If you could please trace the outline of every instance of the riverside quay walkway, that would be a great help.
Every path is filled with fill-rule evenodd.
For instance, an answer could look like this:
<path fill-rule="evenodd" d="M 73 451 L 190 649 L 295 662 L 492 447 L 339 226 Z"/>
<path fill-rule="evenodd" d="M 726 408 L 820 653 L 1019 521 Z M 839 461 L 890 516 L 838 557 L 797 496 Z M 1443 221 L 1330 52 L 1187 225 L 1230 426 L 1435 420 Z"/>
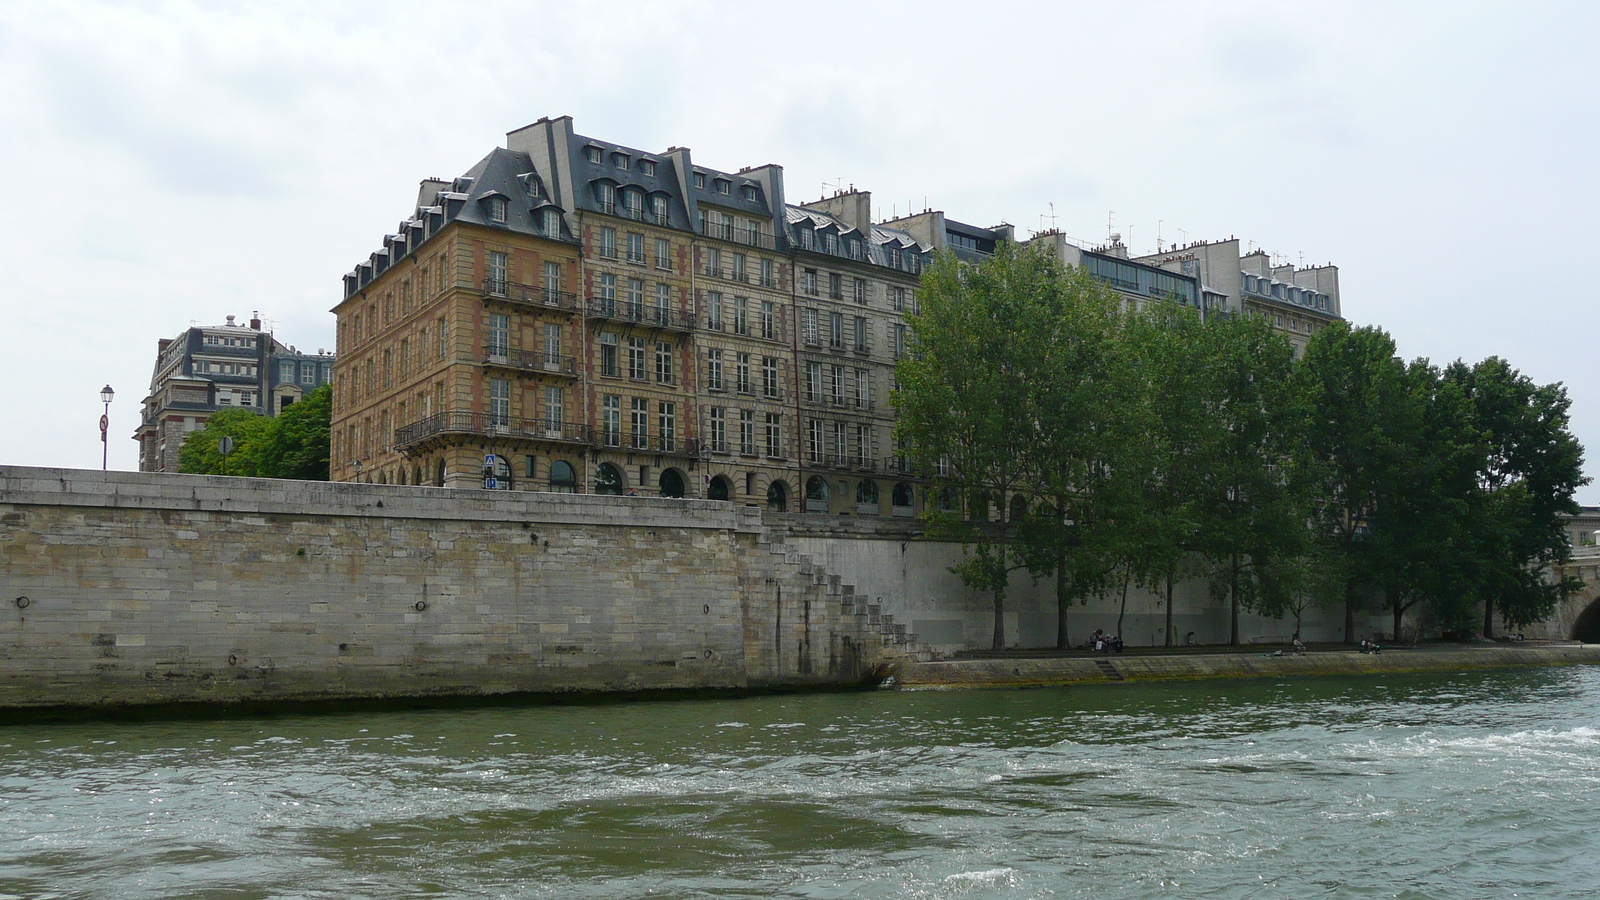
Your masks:
<path fill-rule="evenodd" d="M 1301 655 L 1279 645 L 1234 647 L 1128 648 L 1122 653 L 1078 651 L 1029 650 L 967 653 L 950 660 L 907 663 L 896 674 L 898 685 L 908 689 L 949 689 L 983 687 L 1030 687 L 1163 680 L 1369 674 L 1600 664 L 1600 644 L 1522 641 L 1467 644 L 1427 644 L 1386 647 L 1380 652 L 1364 653 L 1349 645 L 1314 645 Z"/>

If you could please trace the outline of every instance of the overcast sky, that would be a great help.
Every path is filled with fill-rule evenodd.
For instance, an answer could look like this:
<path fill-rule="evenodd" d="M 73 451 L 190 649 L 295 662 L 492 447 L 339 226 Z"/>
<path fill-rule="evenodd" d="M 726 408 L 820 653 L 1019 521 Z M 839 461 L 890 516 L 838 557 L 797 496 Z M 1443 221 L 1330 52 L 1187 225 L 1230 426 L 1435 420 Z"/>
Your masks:
<path fill-rule="evenodd" d="M 331 349 L 342 277 L 409 214 L 420 178 L 460 174 L 517 128 L 543 116 L 573 115 L 578 132 L 648 150 L 688 145 L 699 163 L 726 170 L 772 162 L 784 165 L 790 201 L 813 199 L 835 182 L 870 190 L 884 216 L 925 204 L 971 224 L 1014 223 L 1024 235 L 1052 221 L 1072 237 L 1103 240 L 1109 216 L 1139 254 L 1173 241 L 1236 236 L 1295 262 L 1337 264 L 1346 316 L 1390 330 L 1405 355 L 1444 361 L 1501 355 L 1541 382 L 1564 381 L 1573 395 L 1575 429 L 1600 474 L 1600 389 L 1589 374 L 1598 305 L 1587 234 L 1597 213 L 1597 3 L 965 2 L 781 4 L 611 0 L 605 3 L 124 3 L 0 0 L 0 163 L 11 185 L 0 229 L 1 464 L 98 466 L 99 388 L 113 385 L 111 467 L 136 469 L 135 425 L 160 338 L 258 310 L 286 344 Z"/>

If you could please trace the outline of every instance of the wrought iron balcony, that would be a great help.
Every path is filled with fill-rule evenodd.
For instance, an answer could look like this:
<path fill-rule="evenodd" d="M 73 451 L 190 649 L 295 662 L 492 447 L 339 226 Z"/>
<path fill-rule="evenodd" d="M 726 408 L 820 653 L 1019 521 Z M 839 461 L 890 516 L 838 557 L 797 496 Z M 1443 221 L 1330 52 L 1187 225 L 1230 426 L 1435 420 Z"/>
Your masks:
<path fill-rule="evenodd" d="M 394 436 L 394 445 L 397 450 L 404 450 L 433 438 L 464 436 L 587 444 L 591 443 L 591 428 L 583 423 L 564 422 L 547 419 L 522 419 L 465 411 L 452 411 L 437 414 L 397 429 Z"/>
<path fill-rule="evenodd" d="M 523 370 L 572 377 L 577 377 L 576 357 L 535 351 L 518 350 L 494 346 L 486 346 L 484 350 L 485 364 L 501 366 Z"/>
<path fill-rule="evenodd" d="M 695 330 L 695 316 L 674 310 L 590 296 L 587 306 L 587 317 L 646 325 L 652 327 L 688 332 Z"/>
<path fill-rule="evenodd" d="M 917 474 L 912 458 L 905 456 L 890 456 L 883 459 L 883 471 L 890 474 L 913 475 Z"/>
<path fill-rule="evenodd" d="M 482 282 L 481 291 L 490 299 L 526 307 L 561 310 L 570 312 L 578 310 L 577 298 L 575 294 L 534 285 L 528 285 L 511 282 L 502 279 L 486 278 Z"/>
<path fill-rule="evenodd" d="M 638 434 L 628 430 L 615 431 L 603 430 L 597 433 L 598 438 L 595 447 L 633 453 L 648 453 L 689 457 L 700 457 L 705 455 L 705 445 L 697 438 L 662 438 L 656 435 Z"/>

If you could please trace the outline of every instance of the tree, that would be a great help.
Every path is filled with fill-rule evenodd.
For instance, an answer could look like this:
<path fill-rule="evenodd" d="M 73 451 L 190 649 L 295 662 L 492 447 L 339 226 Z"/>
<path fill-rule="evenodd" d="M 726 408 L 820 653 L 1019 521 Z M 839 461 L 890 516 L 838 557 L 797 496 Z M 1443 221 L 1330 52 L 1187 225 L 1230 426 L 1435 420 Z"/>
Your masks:
<path fill-rule="evenodd" d="M 1010 546 L 1015 534 L 1008 497 L 1030 483 L 1029 448 L 1037 439 L 1035 386 L 1047 376 L 1045 345 L 1053 333 L 1052 320 L 1061 292 L 1062 265 L 1040 248 L 1023 248 L 1006 241 L 989 258 L 968 267 L 951 254 L 941 255 L 923 275 L 920 291 L 920 312 L 910 317 L 914 349 L 897 363 L 897 437 L 910 445 L 923 470 L 934 473 L 935 496 L 958 501 L 927 504 L 923 515 L 931 532 L 960 539 L 972 551 L 953 570 L 968 587 L 993 594 L 993 649 L 1005 647 L 1004 608 L 1011 572 L 1023 565 Z M 991 501 L 998 501 L 998 515 L 991 521 Z"/>
<path fill-rule="evenodd" d="M 179 453 L 179 471 L 191 474 L 218 474 L 306 480 L 328 480 L 331 408 L 331 387 L 324 385 L 305 395 L 300 402 L 290 405 L 276 418 L 266 418 L 249 409 L 223 410 L 211 415 L 205 427 L 189 434 Z M 231 437 L 234 442 L 233 452 L 224 460 L 217 447 L 222 437 Z"/>
<path fill-rule="evenodd" d="M 1472 557 L 1469 498 L 1485 458 L 1484 443 L 1470 403 L 1458 385 L 1447 380 L 1427 360 L 1419 359 L 1409 365 L 1406 372 L 1411 401 L 1421 411 L 1420 427 L 1409 433 L 1410 441 L 1394 459 L 1399 472 L 1390 480 L 1401 487 L 1385 495 L 1374 511 L 1369 537 L 1373 579 L 1393 617 L 1392 640 L 1401 641 L 1405 613 L 1418 604 L 1429 606 L 1442 621 L 1455 617 L 1452 609 L 1471 593 L 1479 566 Z"/>
<path fill-rule="evenodd" d="M 259 451 L 261 470 L 264 477 L 304 480 L 329 480 L 331 406 L 332 394 L 331 386 L 323 385 L 308 393 L 299 401 L 282 410 L 262 437 L 264 442 Z"/>
<path fill-rule="evenodd" d="M 1019 529 L 1020 549 L 1030 574 L 1039 578 L 1054 573 L 1057 614 L 1056 649 L 1069 648 L 1068 609 L 1105 589 L 1116 567 L 1126 559 L 1138 474 L 1146 468 L 1132 458 L 1144 450 L 1145 415 L 1135 369 L 1125 341 L 1126 319 L 1119 296 L 1079 267 L 1064 271 L 1056 267 L 1056 290 L 1038 330 L 1038 377 L 1034 380 L 1030 440 L 1024 444 L 1030 488 L 1038 497 Z"/>
<path fill-rule="evenodd" d="M 237 408 L 221 410 L 211 415 L 204 427 L 188 434 L 179 450 L 179 471 L 188 474 L 223 474 L 245 476 L 260 476 L 258 457 L 253 450 L 258 440 L 271 426 L 272 421 L 249 409 Z M 219 442 L 225 437 L 233 439 L 233 450 L 225 459 L 219 450 Z"/>
<path fill-rule="evenodd" d="M 1198 311 L 1170 302 L 1148 305 L 1131 318 L 1126 336 L 1139 397 L 1143 435 L 1133 445 L 1141 452 L 1123 455 L 1118 464 L 1137 495 L 1127 498 L 1140 514 L 1123 517 L 1124 555 L 1136 581 L 1150 590 L 1165 590 L 1165 646 L 1174 646 L 1173 586 L 1191 563 L 1201 528 L 1201 492 L 1212 462 L 1203 436 L 1209 425 L 1203 396 L 1207 390 L 1210 345 L 1206 328 Z"/>
<path fill-rule="evenodd" d="M 1294 389 L 1306 406 L 1303 446 L 1307 456 L 1308 473 L 1316 501 L 1315 536 L 1344 602 L 1346 643 L 1355 641 L 1355 614 L 1368 590 L 1382 587 L 1382 561 L 1373 533 L 1378 510 L 1406 493 L 1406 454 L 1415 446 L 1422 423 L 1422 411 L 1410 387 L 1405 364 L 1396 356 L 1393 341 L 1383 330 L 1371 327 L 1354 328 L 1341 321 L 1319 331 L 1311 338 L 1295 371 Z"/>
<path fill-rule="evenodd" d="M 1198 382 L 1198 420 L 1194 483 L 1198 529 L 1195 545 L 1224 582 L 1230 609 L 1230 645 L 1240 643 L 1240 611 L 1260 605 L 1262 593 L 1257 574 L 1279 559 L 1303 552 L 1304 524 L 1309 514 L 1305 501 L 1304 469 L 1298 458 L 1303 418 L 1293 383 L 1293 349 L 1283 337 L 1273 332 L 1264 317 L 1213 316 L 1203 328 L 1197 365 L 1203 373 Z"/>
<path fill-rule="evenodd" d="M 1483 634 L 1493 635 L 1493 614 L 1497 608 L 1509 626 L 1521 627 L 1548 616 L 1557 602 L 1576 588 L 1570 581 L 1546 577 L 1553 566 L 1566 560 L 1569 550 L 1562 527 L 1564 517 L 1578 512 L 1573 496 L 1577 488 L 1590 481 L 1582 475 L 1583 449 L 1569 429 L 1570 401 L 1562 384 L 1538 385 L 1500 358 L 1492 357 L 1470 367 L 1459 361 L 1446 368 L 1442 378 L 1461 387 L 1485 443 L 1484 460 L 1465 505 L 1476 569 L 1476 599 L 1483 604 Z"/>

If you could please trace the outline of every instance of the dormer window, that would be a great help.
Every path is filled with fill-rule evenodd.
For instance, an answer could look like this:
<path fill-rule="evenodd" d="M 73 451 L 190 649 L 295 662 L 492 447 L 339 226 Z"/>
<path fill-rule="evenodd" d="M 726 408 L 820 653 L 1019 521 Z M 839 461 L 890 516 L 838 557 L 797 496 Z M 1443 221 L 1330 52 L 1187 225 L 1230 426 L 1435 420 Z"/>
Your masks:
<path fill-rule="evenodd" d="M 601 211 L 609 214 L 615 212 L 615 186 L 608 182 L 599 182 L 596 187 L 596 198 Z"/>
<path fill-rule="evenodd" d="M 742 186 L 741 192 L 743 200 L 753 202 L 757 197 L 755 185 L 747 185 Z"/>
<path fill-rule="evenodd" d="M 668 198 L 664 195 L 658 194 L 651 197 L 653 218 L 656 224 L 664 225 L 668 223 Z"/>
<path fill-rule="evenodd" d="M 545 236 L 558 239 L 561 235 L 561 218 L 559 210 L 554 207 L 545 207 L 541 212 L 541 230 Z"/>
<path fill-rule="evenodd" d="M 706 184 L 706 176 L 702 173 L 694 173 L 694 184 L 697 189 L 705 190 Z"/>
<path fill-rule="evenodd" d="M 507 212 L 507 201 L 502 197 L 489 197 L 486 202 L 488 215 L 491 222 L 500 223 L 506 222 Z"/>
<path fill-rule="evenodd" d="M 587 159 L 590 163 L 599 164 L 602 162 L 603 154 L 601 148 L 592 146 L 585 149 Z"/>
<path fill-rule="evenodd" d="M 731 182 L 723 179 L 718 179 L 715 183 L 716 191 L 717 193 L 726 195 L 731 193 Z"/>
<path fill-rule="evenodd" d="M 617 169 L 628 170 L 630 166 L 630 157 L 624 153 L 617 152 L 612 154 L 612 163 Z"/>
<path fill-rule="evenodd" d="M 641 160 L 640 167 L 640 172 L 642 176 L 653 177 L 656 175 L 656 163 L 651 160 Z"/>

